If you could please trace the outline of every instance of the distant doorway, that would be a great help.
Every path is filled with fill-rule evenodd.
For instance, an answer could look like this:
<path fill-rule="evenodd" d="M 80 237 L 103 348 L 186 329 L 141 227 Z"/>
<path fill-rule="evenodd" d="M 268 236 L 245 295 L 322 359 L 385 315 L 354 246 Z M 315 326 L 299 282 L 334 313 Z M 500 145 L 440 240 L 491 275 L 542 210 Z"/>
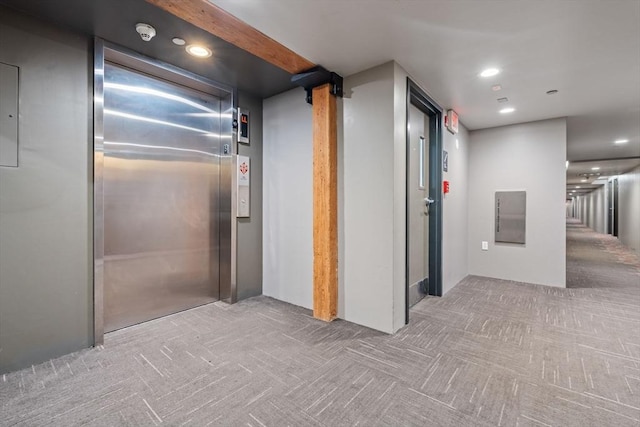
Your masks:
<path fill-rule="evenodd" d="M 608 188 L 607 209 L 608 213 L 607 218 L 607 233 L 616 237 L 618 237 L 618 204 L 619 206 L 618 197 L 619 192 L 618 185 L 618 178 L 612 178 L 608 183 Z"/>

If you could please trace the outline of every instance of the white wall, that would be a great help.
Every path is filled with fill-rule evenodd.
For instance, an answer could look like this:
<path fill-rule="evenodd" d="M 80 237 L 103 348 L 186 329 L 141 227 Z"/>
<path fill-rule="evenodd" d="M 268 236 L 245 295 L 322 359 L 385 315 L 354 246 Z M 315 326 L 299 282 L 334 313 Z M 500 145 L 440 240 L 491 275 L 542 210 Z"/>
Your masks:
<path fill-rule="evenodd" d="M 406 187 L 407 165 L 407 112 L 406 103 L 407 81 L 407 72 L 393 61 L 393 166 L 394 170 L 393 179 L 393 299 L 393 331 L 397 331 L 405 325 L 406 317 L 406 239 L 406 198 L 407 191 Z"/>
<path fill-rule="evenodd" d="M 312 125 L 311 106 L 305 102 L 305 92 L 301 89 L 295 89 L 263 101 L 263 294 L 280 300 L 311 309 L 313 305 L 312 295 L 313 271 L 312 222 L 313 218 L 312 181 Z"/>
<path fill-rule="evenodd" d="M 339 221 L 339 317 L 385 332 L 394 332 L 404 325 L 405 307 L 405 265 L 406 87 L 407 73 L 397 64 L 390 62 L 345 79 L 345 97 L 338 110 L 343 116 L 338 125 Z M 312 164 L 311 115 L 300 104 L 300 91 L 295 90 L 264 101 L 265 143 L 265 227 L 264 294 L 308 308 L 312 305 L 312 249 L 311 244 L 312 222 L 312 193 L 308 192 L 296 202 L 293 211 L 300 212 L 306 207 L 308 216 L 295 222 L 298 235 L 280 238 L 283 228 L 277 219 L 286 217 L 282 210 L 291 211 L 277 193 L 304 191 L 299 186 L 310 187 L 312 178 L 309 174 L 302 182 L 288 183 L 285 175 L 270 176 L 271 171 L 285 170 L 291 162 L 304 169 Z M 449 150 L 452 167 L 446 176 L 456 190 L 444 199 L 443 288 L 446 292 L 467 275 L 466 231 L 467 227 L 467 148 L 468 132 L 461 126 L 461 133 L 455 137 L 447 132 L 444 136 L 444 145 Z M 293 151 L 285 141 L 295 139 L 300 146 Z M 294 256 L 303 261 L 293 265 L 288 261 Z M 305 130 L 290 128 L 289 119 Z M 288 279 L 293 276 L 307 278 L 308 282 Z"/>
<path fill-rule="evenodd" d="M 468 275 L 468 229 L 469 205 L 468 200 L 469 134 L 466 128 L 460 124 L 458 134 L 454 135 L 444 129 L 444 150 L 448 152 L 448 172 L 443 172 L 443 180 L 448 180 L 450 184 L 450 193 L 443 195 L 443 245 L 442 260 L 443 294 L 445 294 Z"/>
<path fill-rule="evenodd" d="M 404 322 L 404 289 L 399 297 L 394 291 L 394 223 L 396 206 L 394 195 L 394 63 L 389 63 L 344 79 L 345 98 L 340 102 L 338 111 L 345 119 L 339 120 L 338 133 L 339 287 L 338 316 L 349 321 L 389 333 L 400 327 L 394 324 L 394 300 L 402 299 L 402 326 Z M 311 107 L 304 102 L 304 91 L 296 89 L 265 100 L 263 106 L 264 140 L 264 181 L 263 291 L 265 295 L 308 308 L 313 307 L 312 188 L 312 124 Z M 402 287 L 405 282 L 402 270 Z"/>
<path fill-rule="evenodd" d="M 588 227 L 599 233 L 606 233 L 605 224 L 605 211 L 606 207 L 605 192 L 605 187 L 602 186 L 589 193 L 588 197 L 589 201 L 589 216 Z"/>
<path fill-rule="evenodd" d="M 607 204 L 608 190 L 604 185 L 588 193 L 574 198 L 568 205 L 568 214 L 575 206 L 575 218 L 579 219 L 584 225 L 599 233 L 607 234 Z"/>
<path fill-rule="evenodd" d="M 339 285 L 338 316 L 346 320 L 391 334 L 405 325 L 406 159 L 406 107 L 407 73 L 396 63 L 390 62 L 344 78 L 344 100 L 338 102 L 338 211 L 339 237 Z M 264 129 L 264 249 L 263 286 L 265 295 L 308 308 L 312 307 L 313 254 L 312 249 L 312 158 L 311 107 L 304 103 L 303 91 L 298 89 L 264 100 L 263 109 Z M 462 127 L 457 137 L 445 132 L 444 145 L 449 152 L 450 172 L 444 175 L 451 181 L 452 191 L 444 200 L 443 287 L 445 293 L 467 275 L 467 190 L 468 132 Z"/>
<path fill-rule="evenodd" d="M 586 196 L 581 196 L 580 199 L 581 203 L 580 204 L 580 219 L 582 223 L 586 225 L 589 221 L 588 197 Z"/>
<path fill-rule="evenodd" d="M 566 170 L 566 119 L 562 118 L 475 131 L 470 132 L 469 173 L 469 237 L 468 242 L 469 274 L 561 287 L 565 286 L 566 257 L 565 194 Z M 525 190 L 527 194 L 526 245 L 494 243 L 494 217 L 495 191 Z M 481 241 L 489 241 L 489 251 L 481 251 Z"/>
<path fill-rule="evenodd" d="M 394 332 L 394 300 L 397 296 L 394 292 L 394 206 L 394 64 L 390 63 L 347 77 L 344 81 L 345 97 L 343 101 L 343 174 L 339 177 L 343 187 L 343 228 L 344 250 L 340 259 L 344 273 L 343 315 L 345 320 L 390 333 Z"/>
<path fill-rule="evenodd" d="M 631 171 L 618 177 L 619 187 L 618 193 L 619 197 L 619 204 L 618 231 L 620 241 L 640 255 L 640 166 Z"/>
<path fill-rule="evenodd" d="M 344 265 L 345 319 L 387 332 L 395 332 L 405 324 L 406 215 L 406 97 L 408 73 L 397 63 L 391 62 L 344 79 L 347 96 L 344 100 L 344 220 L 345 246 Z M 445 131 L 443 145 L 449 153 L 450 172 L 443 174 L 443 179 L 449 179 L 454 190 L 443 199 L 443 248 L 442 263 L 443 293 L 447 292 L 468 274 L 467 244 L 468 186 L 467 180 L 469 135 L 464 126 L 460 126 L 460 133 L 455 136 Z M 364 169 L 347 167 L 357 161 Z M 391 308 L 391 325 L 386 311 Z M 385 248 L 370 248 L 384 243 Z M 389 114 L 393 114 L 393 123 L 388 120 Z M 388 87 L 391 78 L 394 87 Z M 393 98 L 392 106 L 387 102 Z"/>

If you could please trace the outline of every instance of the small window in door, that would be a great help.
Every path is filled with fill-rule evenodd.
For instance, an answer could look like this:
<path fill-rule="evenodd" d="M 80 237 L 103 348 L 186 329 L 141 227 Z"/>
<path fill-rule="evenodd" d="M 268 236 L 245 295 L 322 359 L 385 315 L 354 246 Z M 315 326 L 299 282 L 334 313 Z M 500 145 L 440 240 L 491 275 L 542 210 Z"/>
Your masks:
<path fill-rule="evenodd" d="M 420 136 L 419 141 L 419 181 L 418 185 L 420 190 L 425 190 L 425 138 L 422 136 Z"/>

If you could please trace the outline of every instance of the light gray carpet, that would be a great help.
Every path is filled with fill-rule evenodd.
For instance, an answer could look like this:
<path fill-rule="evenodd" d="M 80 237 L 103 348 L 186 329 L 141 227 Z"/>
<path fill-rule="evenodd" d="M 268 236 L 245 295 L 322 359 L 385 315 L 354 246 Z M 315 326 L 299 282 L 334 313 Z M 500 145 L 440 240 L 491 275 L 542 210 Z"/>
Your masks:
<path fill-rule="evenodd" d="M 426 298 L 411 311 L 411 324 L 392 337 L 342 321 L 326 324 L 311 318 L 309 311 L 264 297 L 254 298 L 232 306 L 216 303 L 107 335 L 104 347 L 79 352 L 0 378 L 0 425 L 125 425 L 312 426 L 634 426 L 640 425 L 640 265 L 620 262 L 617 254 L 601 247 L 602 236 L 571 223 L 568 236 L 569 289 L 559 289 L 470 276 L 443 298 Z"/>

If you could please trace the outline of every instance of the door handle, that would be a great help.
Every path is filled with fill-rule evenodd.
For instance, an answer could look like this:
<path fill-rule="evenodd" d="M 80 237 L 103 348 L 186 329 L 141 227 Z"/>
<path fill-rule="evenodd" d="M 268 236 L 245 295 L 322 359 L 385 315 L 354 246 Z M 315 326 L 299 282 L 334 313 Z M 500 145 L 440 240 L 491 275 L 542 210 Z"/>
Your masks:
<path fill-rule="evenodd" d="M 426 214 L 429 215 L 430 211 L 430 207 L 434 202 L 435 204 L 435 200 L 430 198 L 431 197 L 426 197 L 424 200 L 426 208 Z"/>

